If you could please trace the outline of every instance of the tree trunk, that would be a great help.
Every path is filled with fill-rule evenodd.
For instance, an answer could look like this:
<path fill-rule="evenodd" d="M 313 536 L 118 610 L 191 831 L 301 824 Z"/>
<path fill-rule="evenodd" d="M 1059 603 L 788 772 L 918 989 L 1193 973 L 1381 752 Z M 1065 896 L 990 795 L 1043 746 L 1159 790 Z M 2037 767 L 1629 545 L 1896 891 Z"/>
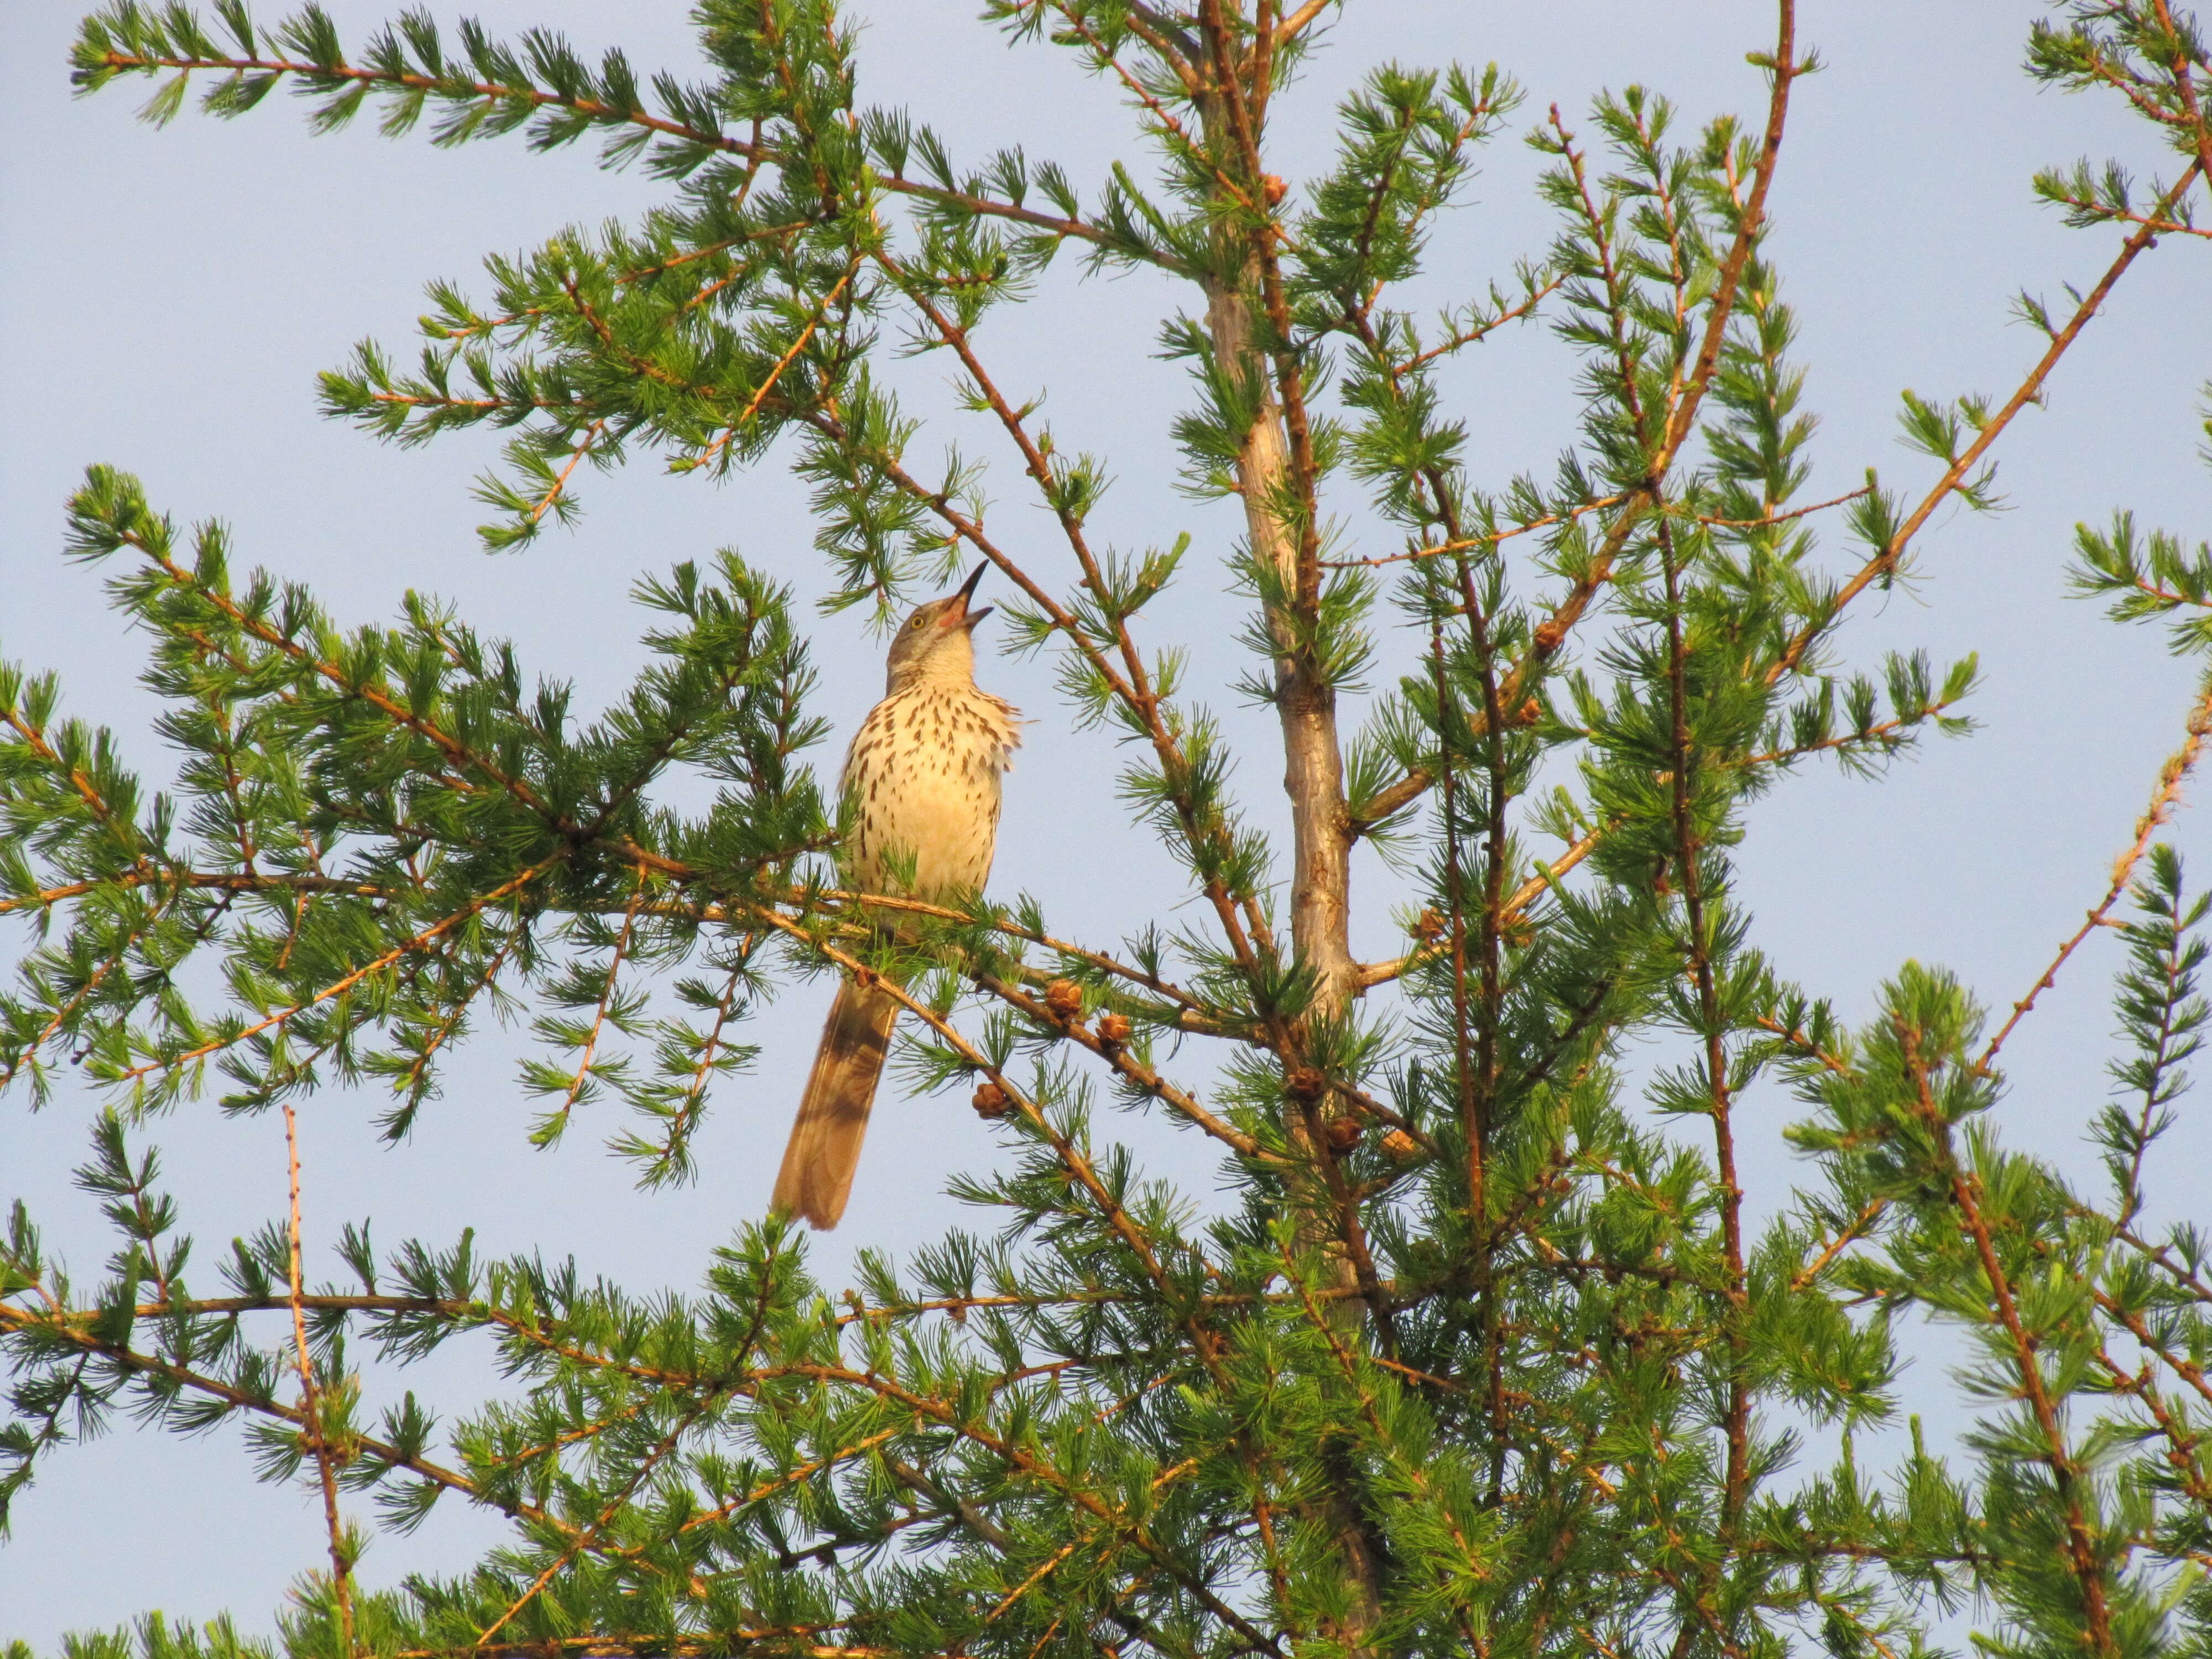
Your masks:
<path fill-rule="evenodd" d="M 1206 283 L 1207 328 L 1217 363 L 1225 377 L 1245 379 L 1254 392 L 1255 416 L 1242 435 L 1236 468 L 1252 555 L 1278 570 L 1294 610 L 1270 606 L 1266 623 L 1275 643 L 1274 696 L 1286 757 L 1284 781 L 1292 818 L 1291 939 L 1295 953 L 1316 977 L 1311 1012 L 1336 1017 L 1348 1008 L 1358 985 L 1349 941 L 1349 857 L 1353 836 L 1345 799 L 1334 690 L 1300 641 L 1319 599 L 1321 573 L 1315 543 L 1281 508 L 1296 494 L 1310 495 L 1313 479 L 1299 478 L 1273 356 L 1256 349 L 1255 307 L 1266 289 L 1269 246 L 1231 216 L 1225 220 L 1219 272 Z M 1355 1601 L 1350 1617 L 1336 1634 L 1353 1656 L 1368 1654 L 1380 1619 L 1384 1548 L 1349 1443 L 1322 1449 L 1334 1475 L 1316 1516 L 1334 1537 Z M 1334 1289 L 1349 1292 L 1358 1282 L 1327 1170 L 1334 1155 L 1316 1143 L 1313 1122 L 1344 1109 L 1326 1097 L 1310 1106 L 1286 1101 L 1289 1138 L 1314 1178 L 1292 1184 L 1302 1244 L 1327 1255 Z M 1231 106 L 1232 90 L 1216 84 L 1203 103 L 1206 143 L 1224 178 L 1240 178 L 1247 200 L 1262 199 L 1266 181 L 1259 165 L 1259 130 L 1268 88 L 1254 86 L 1239 110 Z M 1340 1340 L 1364 1345 L 1360 1300 L 1346 1294 L 1331 1300 L 1328 1312 Z"/>
<path fill-rule="evenodd" d="M 1271 614 L 1268 625 L 1278 641 L 1274 686 L 1286 762 L 1285 780 L 1293 823 L 1292 936 L 1294 949 L 1317 975 L 1316 1006 L 1333 1015 L 1347 1006 L 1356 988 L 1355 967 L 1349 946 L 1348 868 L 1352 836 L 1345 798 L 1334 690 L 1296 648 L 1290 618 Z M 1318 598 L 1319 568 L 1301 568 L 1300 538 L 1272 506 L 1291 481 L 1291 461 L 1269 364 L 1254 357 L 1250 290 L 1210 283 L 1206 321 L 1218 362 L 1231 374 L 1246 368 L 1267 389 L 1245 439 L 1237 471 L 1253 554 L 1282 571 L 1286 585 L 1307 604 Z"/>

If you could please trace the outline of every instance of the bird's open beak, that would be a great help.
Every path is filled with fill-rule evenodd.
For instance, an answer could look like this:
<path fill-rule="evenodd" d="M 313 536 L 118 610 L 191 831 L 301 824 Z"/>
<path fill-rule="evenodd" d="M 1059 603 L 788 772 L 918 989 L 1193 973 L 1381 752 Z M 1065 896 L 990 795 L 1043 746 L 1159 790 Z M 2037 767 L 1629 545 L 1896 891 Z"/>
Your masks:
<path fill-rule="evenodd" d="M 969 609 L 975 591 L 989 568 L 988 563 L 979 566 L 956 592 L 960 603 L 958 608 L 947 613 L 946 626 L 959 625 L 971 630 L 994 608 L 988 605 L 978 609 Z"/>

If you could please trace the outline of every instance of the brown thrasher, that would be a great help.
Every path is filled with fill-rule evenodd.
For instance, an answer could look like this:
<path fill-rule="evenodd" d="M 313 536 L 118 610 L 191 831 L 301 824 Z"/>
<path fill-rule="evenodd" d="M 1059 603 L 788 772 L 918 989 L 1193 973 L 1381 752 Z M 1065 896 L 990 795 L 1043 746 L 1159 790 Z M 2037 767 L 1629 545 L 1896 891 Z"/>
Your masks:
<path fill-rule="evenodd" d="M 972 630 L 992 607 L 971 611 L 969 600 L 988 567 L 979 567 L 957 592 L 920 606 L 898 630 L 889 650 L 886 694 L 863 721 L 846 758 L 840 787 L 855 811 L 844 860 L 848 878 L 859 890 L 936 902 L 980 890 L 991 870 L 1003 774 L 1019 740 L 1019 712 L 974 684 Z M 772 1205 L 824 1231 L 835 1227 L 844 1210 L 900 1002 L 890 991 L 848 979 L 839 984 L 776 1181 Z M 910 860 L 911 884 L 901 873 Z"/>

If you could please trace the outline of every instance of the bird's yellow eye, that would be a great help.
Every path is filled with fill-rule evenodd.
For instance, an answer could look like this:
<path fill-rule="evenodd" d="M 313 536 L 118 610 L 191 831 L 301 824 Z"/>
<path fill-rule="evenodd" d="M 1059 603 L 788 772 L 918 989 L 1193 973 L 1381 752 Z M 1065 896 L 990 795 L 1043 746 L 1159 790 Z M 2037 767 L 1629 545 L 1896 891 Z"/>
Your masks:
<path fill-rule="evenodd" d="M 908 626 L 911 629 L 920 629 L 923 625 L 924 618 L 918 614 L 911 618 Z"/>

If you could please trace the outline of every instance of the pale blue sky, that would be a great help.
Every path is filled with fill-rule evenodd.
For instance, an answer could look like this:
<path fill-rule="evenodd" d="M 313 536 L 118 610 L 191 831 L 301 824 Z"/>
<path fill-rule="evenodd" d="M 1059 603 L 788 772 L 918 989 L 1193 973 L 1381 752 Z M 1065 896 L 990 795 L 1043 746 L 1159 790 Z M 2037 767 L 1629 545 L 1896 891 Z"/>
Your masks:
<path fill-rule="evenodd" d="M 539 158 L 514 141 L 447 153 L 356 130 L 316 141 L 283 97 L 240 122 L 138 125 L 135 88 L 76 102 L 64 80 L 74 7 L 21 0 L 0 17 L 0 653 L 65 678 L 71 711 L 115 725 L 143 769 L 161 775 L 136 642 L 103 606 L 100 574 L 60 559 L 60 503 L 90 461 L 138 471 L 157 506 L 234 525 L 239 558 L 309 582 L 343 620 L 389 617 L 409 587 L 437 592 L 594 707 L 641 659 L 623 594 L 632 576 L 732 544 L 811 596 L 825 587 L 799 489 L 775 466 L 724 484 L 665 477 L 651 460 L 584 485 L 584 521 L 515 558 L 478 554 L 468 481 L 495 458 L 489 434 L 403 453 L 315 416 L 313 375 L 373 335 L 404 356 L 427 280 L 474 282 L 478 258 L 653 203 L 653 179 L 595 170 L 590 145 Z M 2122 504 L 2198 539 L 2212 525 L 2194 400 L 2212 365 L 2212 248 L 2177 238 L 2142 263 L 2000 451 L 2011 511 L 1985 519 L 1947 507 L 1921 538 L 1915 590 L 1862 602 L 1842 646 L 1860 664 L 1896 647 L 1983 654 L 1979 734 L 1932 748 L 1878 787 L 1808 773 L 1759 805 L 1744 857 L 1747 896 L 1780 967 L 1852 1012 L 1908 957 L 1953 966 L 1993 1006 L 2019 996 L 2102 886 L 2188 702 L 2190 670 L 2062 593 L 2071 525 Z M 2040 343 L 2006 318 L 2010 294 L 2094 282 L 2116 238 L 2066 232 L 2029 200 L 2031 172 L 2085 154 L 2172 171 L 2141 128 L 2097 101 L 2038 93 L 2017 69 L 2033 5 L 2017 0 L 1809 0 L 1802 27 L 1830 67 L 1802 86 L 1776 195 L 1773 255 L 1802 322 L 1810 404 L 1826 421 L 1808 500 L 1851 489 L 1869 464 L 1909 488 L 1931 471 L 1893 441 L 1897 393 L 2008 392 Z M 304 1114 L 310 1235 L 372 1215 L 379 1238 L 449 1240 L 466 1219 L 486 1249 L 566 1255 L 635 1290 L 692 1286 L 710 1249 L 761 1209 L 827 988 L 799 987 L 764 1020 L 761 1067 L 721 1093 L 693 1188 L 639 1194 L 587 1123 L 550 1156 L 524 1146 L 514 1034 L 484 1034 L 406 1147 L 376 1143 L 367 1098 L 330 1092 Z M 1678 99 L 1686 120 L 1762 107 L 1767 6 L 1626 0 L 1366 0 L 1276 114 L 1279 169 L 1296 182 L 1325 155 L 1334 97 L 1376 61 L 1498 60 L 1531 94 L 1432 265 L 1437 304 L 1476 291 L 1551 240 L 1520 132 L 1553 100 L 1574 125 L 1595 89 L 1639 80 Z M 125 1429 L 49 1461 L 0 1553 L 0 1640 L 117 1622 L 146 1605 L 263 1627 L 292 1574 L 320 1563 L 319 1510 L 307 1495 L 255 1486 L 230 1426 L 189 1443 Z M 1165 424 L 1183 401 L 1179 369 L 1150 356 L 1164 283 L 1144 276 L 1081 285 L 1071 260 L 1030 314 L 994 322 L 983 344 L 1011 387 L 1048 388 L 1060 444 L 1106 452 L 1119 483 L 1093 524 L 1114 544 L 1227 545 L 1231 515 L 1176 495 Z M 1110 92 L 1045 48 L 1008 51 L 959 0 L 872 0 L 861 96 L 925 113 L 964 157 L 1014 142 L 1094 181 L 1129 129 Z M 1038 893 L 1060 932 L 1110 940 L 1139 919 L 1161 854 L 1119 826 L 1108 739 L 1066 732 L 1047 665 L 986 660 L 981 677 L 1038 720 L 1011 785 L 994 891 Z M 960 1218 L 941 1192 L 947 1172 L 992 1158 L 994 1143 L 957 1098 L 883 1104 L 849 1217 L 817 1257 L 833 1283 L 857 1249 L 909 1246 Z M 2098 938 L 2014 1042 L 2006 1132 L 2086 1164 L 2078 1132 L 2101 1096 L 2113 941 Z M 1452 371 L 1485 481 L 1547 466 L 1573 434 L 1570 356 L 1541 327 L 1511 331 Z M 283 1170 L 281 1124 L 188 1107 L 154 1127 L 202 1260 L 278 1211 Z M 108 1249 L 65 1172 L 84 1156 L 85 1102 L 66 1098 L 40 1116 L 0 1101 L 0 1202 L 25 1196 L 88 1279 Z M 680 6 L 502 0 L 473 8 L 498 33 L 541 22 L 687 75 L 695 64 Z M 1003 531 L 1047 568 L 1054 550 L 987 430 L 950 424 L 940 368 L 927 359 L 902 371 L 930 454 L 949 436 L 994 462 Z M 880 684 L 879 646 L 849 613 L 816 631 L 835 756 Z M 445 1506 L 415 1538 L 379 1540 L 363 1565 L 371 1583 L 458 1565 L 497 1528 Z M 1229 681 L 1229 609 L 1200 562 L 1160 625 L 1196 645 L 1200 673 Z M 482 1395 L 483 1348 L 460 1344 L 408 1383 L 450 1411 Z M 1207 1193 L 1212 1160 L 1188 1139 L 1114 1119 L 1158 1168 Z M 1276 818 L 1269 722 L 1233 712 L 1248 804 Z M 1791 1175 L 1778 1137 L 1788 1103 L 1768 1096 L 1748 1177 L 1772 1202 Z M 1366 861 L 1360 949 L 1392 955 L 1384 872 Z M 386 11 L 347 0 L 330 6 L 355 42 Z M 2198 813 L 2172 829 L 2184 851 L 2212 852 Z"/>

